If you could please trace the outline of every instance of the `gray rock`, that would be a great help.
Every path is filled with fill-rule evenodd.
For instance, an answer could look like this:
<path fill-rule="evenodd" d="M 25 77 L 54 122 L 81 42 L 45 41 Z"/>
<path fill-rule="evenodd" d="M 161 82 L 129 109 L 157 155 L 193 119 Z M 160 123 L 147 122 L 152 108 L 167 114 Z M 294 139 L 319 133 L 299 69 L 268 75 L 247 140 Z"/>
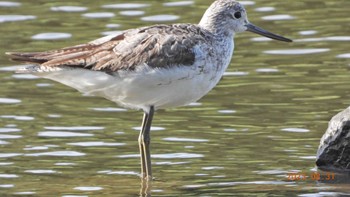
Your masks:
<path fill-rule="evenodd" d="M 339 172 L 350 172 L 350 107 L 347 108 L 333 117 L 329 123 L 327 130 L 321 139 L 319 147 L 317 153 L 316 165 L 317 165 L 319 169 L 323 170 Z"/>

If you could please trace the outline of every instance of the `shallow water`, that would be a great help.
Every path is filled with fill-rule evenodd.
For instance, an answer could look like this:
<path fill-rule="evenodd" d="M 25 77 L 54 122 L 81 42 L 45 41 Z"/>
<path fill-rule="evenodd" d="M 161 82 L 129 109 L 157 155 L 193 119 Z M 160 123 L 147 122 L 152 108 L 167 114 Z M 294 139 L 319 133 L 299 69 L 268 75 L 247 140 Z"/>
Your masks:
<path fill-rule="evenodd" d="M 266 1 L 242 1 L 248 10 L 250 21 L 269 30 L 294 39 L 295 43 L 289 44 L 269 40 L 250 33 L 238 34 L 235 39 L 236 47 L 233 61 L 219 85 L 200 101 L 189 106 L 156 112 L 152 135 L 153 170 L 156 180 L 147 188 L 153 196 L 297 196 L 335 196 L 350 192 L 347 180 L 336 173 L 334 181 L 315 181 L 310 177 L 315 171 L 315 156 L 319 141 L 327 127 L 328 120 L 339 111 L 348 106 L 350 97 L 349 84 L 349 43 L 350 39 L 349 12 L 350 0 L 331 1 L 307 0 L 290 2 L 266 0 Z M 139 164 L 137 138 L 142 112 L 123 109 L 104 99 L 84 96 L 70 88 L 54 82 L 29 75 L 14 74 L 19 65 L 9 61 L 4 51 L 42 51 L 86 42 L 104 35 L 131 28 L 159 23 L 190 22 L 196 24 L 211 1 L 175 1 L 169 2 L 147 1 L 93 1 L 84 3 L 69 1 L 62 3 L 43 0 L 39 2 L 0 1 L 0 107 L 0 195 L 47 196 L 136 196 L 143 188 L 139 176 Z M 304 180 L 287 180 L 290 172 L 305 173 L 308 177 Z"/>

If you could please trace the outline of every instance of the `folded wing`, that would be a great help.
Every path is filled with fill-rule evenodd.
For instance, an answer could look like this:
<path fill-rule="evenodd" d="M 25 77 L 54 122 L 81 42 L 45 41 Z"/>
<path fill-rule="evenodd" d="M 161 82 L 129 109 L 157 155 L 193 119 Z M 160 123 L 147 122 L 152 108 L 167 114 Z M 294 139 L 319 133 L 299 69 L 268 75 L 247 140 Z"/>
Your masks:
<path fill-rule="evenodd" d="M 132 70 L 138 67 L 146 64 L 151 67 L 187 66 L 192 65 L 195 60 L 195 54 L 194 47 L 200 43 L 205 41 L 208 34 L 195 25 L 176 24 L 174 25 L 158 25 L 125 31 L 113 36 L 109 36 L 84 44 L 51 51 L 29 53 L 11 52 L 7 53 L 12 60 L 32 63 L 37 64 L 41 67 L 62 67 L 60 66 L 76 67 L 107 72 L 114 72 L 120 70 Z"/>

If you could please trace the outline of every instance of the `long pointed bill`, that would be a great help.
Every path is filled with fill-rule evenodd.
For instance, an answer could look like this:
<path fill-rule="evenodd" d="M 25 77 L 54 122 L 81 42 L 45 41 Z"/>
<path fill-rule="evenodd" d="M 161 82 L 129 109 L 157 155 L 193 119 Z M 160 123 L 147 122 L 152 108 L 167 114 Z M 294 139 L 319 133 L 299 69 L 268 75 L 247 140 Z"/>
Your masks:
<path fill-rule="evenodd" d="M 277 40 L 287 42 L 292 42 L 292 40 L 281 36 L 267 31 L 261 28 L 250 23 L 246 25 L 247 29 L 247 31 L 249 31 L 266 37 Z"/>

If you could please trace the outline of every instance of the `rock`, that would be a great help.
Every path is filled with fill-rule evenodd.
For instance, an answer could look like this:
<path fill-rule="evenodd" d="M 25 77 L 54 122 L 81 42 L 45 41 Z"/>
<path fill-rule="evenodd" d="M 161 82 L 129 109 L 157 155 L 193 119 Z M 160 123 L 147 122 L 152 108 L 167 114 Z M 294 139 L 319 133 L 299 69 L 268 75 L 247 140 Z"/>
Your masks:
<path fill-rule="evenodd" d="M 319 169 L 323 170 L 339 172 L 350 172 L 350 107 L 347 108 L 333 117 L 329 123 L 327 130 L 321 139 L 319 147 L 317 153 L 316 165 L 317 165 Z"/>

